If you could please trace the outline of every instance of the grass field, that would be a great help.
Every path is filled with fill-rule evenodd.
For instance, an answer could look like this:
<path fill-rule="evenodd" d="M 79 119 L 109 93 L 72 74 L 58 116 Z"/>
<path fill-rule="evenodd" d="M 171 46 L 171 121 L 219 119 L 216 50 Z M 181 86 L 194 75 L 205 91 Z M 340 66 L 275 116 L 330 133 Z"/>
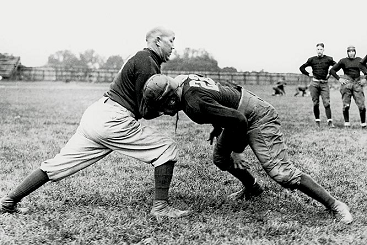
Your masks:
<path fill-rule="evenodd" d="M 251 151 L 247 148 L 249 161 L 253 163 L 251 170 L 265 189 L 263 196 L 250 201 L 236 202 L 227 201 L 226 196 L 240 187 L 239 182 L 225 172 L 219 171 L 211 162 L 212 147 L 206 140 L 211 129 L 210 125 L 195 125 L 181 113 L 177 133 L 173 134 L 175 118 L 163 117 L 148 122 L 143 120 L 141 124 L 152 126 L 173 137 L 180 145 L 180 158 L 176 166 L 170 194 L 170 202 L 176 207 L 193 210 L 192 216 L 176 219 L 166 219 L 160 224 L 149 215 L 154 193 L 153 169 L 150 165 L 113 153 L 96 164 L 68 178 L 55 183 L 48 183 L 24 199 L 21 204 L 32 209 L 28 215 L 0 215 L 0 244 L 363 244 L 367 244 L 366 166 L 367 130 L 360 129 L 358 112 L 354 102 L 351 109 L 352 129 L 344 129 L 341 110 L 341 100 L 339 91 L 331 91 L 331 102 L 334 121 L 337 128 L 329 130 L 326 126 L 325 114 L 321 105 L 322 127 L 315 128 L 310 97 L 293 97 L 294 86 L 286 86 L 287 96 L 273 98 L 271 87 L 251 86 L 247 88 L 273 104 L 279 111 L 289 152 L 296 166 L 313 177 L 335 196 L 348 204 L 355 219 L 351 225 L 340 224 L 321 205 L 299 192 L 286 190 L 270 179 L 261 168 Z M 84 110 L 93 102 L 101 97 L 108 87 L 108 84 L 25 82 L 1 82 L 0 90 L 0 196 L 4 195 L 13 188 L 44 160 L 53 157 L 74 133 Z"/>

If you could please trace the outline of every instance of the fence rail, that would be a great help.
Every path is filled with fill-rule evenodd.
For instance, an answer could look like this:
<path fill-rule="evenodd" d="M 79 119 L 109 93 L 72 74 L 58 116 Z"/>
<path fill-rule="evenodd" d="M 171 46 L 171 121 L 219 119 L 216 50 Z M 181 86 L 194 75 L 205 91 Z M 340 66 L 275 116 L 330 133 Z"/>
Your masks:
<path fill-rule="evenodd" d="M 79 69 L 51 68 L 53 67 L 21 67 L 16 73 L 12 80 L 35 81 L 62 81 L 67 82 L 74 81 L 98 83 L 111 82 L 117 73 L 119 69 L 97 69 L 99 70 L 81 68 Z M 185 74 L 194 73 L 201 74 L 204 76 L 210 77 L 214 80 L 220 82 L 226 82 L 235 83 L 241 85 L 269 85 L 274 84 L 280 80 L 284 79 L 287 84 L 292 85 L 306 84 L 309 82 L 309 78 L 301 74 L 289 73 L 278 73 L 256 72 L 221 72 L 183 71 L 164 71 L 161 73 L 174 77 L 180 74 Z M 333 77 L 329 79 L 333 81 Z"/>

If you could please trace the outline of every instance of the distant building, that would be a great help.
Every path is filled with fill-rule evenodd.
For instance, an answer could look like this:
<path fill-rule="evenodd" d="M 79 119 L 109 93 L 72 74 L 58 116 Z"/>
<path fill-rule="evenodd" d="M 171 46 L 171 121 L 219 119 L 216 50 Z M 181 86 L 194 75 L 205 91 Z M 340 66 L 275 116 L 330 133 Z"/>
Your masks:
<path fill-rule="evenodd" d="M 10 56 L 5 54 L 1 54 L 0 52 L 0 75 L 2 78 L 3 79 L 10 79 L 17 74 L 16 73 L 16 72 L 18 68 L 21 64 L 20 61 L 20 57 Z"/>

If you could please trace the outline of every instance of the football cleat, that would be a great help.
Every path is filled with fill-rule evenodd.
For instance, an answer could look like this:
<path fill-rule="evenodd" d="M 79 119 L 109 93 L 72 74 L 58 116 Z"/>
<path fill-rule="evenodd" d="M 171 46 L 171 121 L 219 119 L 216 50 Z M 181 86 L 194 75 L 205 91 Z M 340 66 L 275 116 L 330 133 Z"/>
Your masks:
<path fill-rule="evenodd" d="M 8 213 L 12 213 L 25 214 L 30 210 L 27 208 L 23 208 L 17 207 L 17 205 L 12 199 L 7 196 L 4 196 L 0 201 L 0 214 Z"/>
<path fill-rule="evenodd" d="M 229 195 L 228 198 L 228 199 L 236 201 L 237 200 L 241 200 L 245 198 L 245 200 L 249 200 L 253 198 L 254 197 L 260 196 L 263 192 L 264 191 L 259 184 L 255 181 L 254 185 L 250 188 L 247 188 L 243 186 L 242 189 L 236 192 Z"/>
<path fill-rule="evenodd" d="M 159 223 L 161 221 L 163 217 L 177 218 L 189 215 L 190 211 L 187 210 L 183 211 L 172 207 L 168 205 L 167 201 L 163 200 L 154 200 L 152 209 L 150 213 L 151 215 L 155 216 L 155 217 Z"/>
<path fill-rule="evenodd" d="M 331 128 L 335 128 L 335 126 L 331 120 L 327 122 L 328 127 Z"/>
<path fill-rule="evenodd" d="M 348 224 L 352 223 L 353 219 L 351 213 L 349 212 L 350 210 L 348 206 L 344 203 L 340 201 L 336 200 L 334 204 L 331 209 L 334 213 L 340 220 L 340 222 L 347 224 Z"/>
<path fill-rule="evenodd" d="M 317 119 L 315 121 L 317 127 L 320 127 L 320 121 L 321 120 Z"/>

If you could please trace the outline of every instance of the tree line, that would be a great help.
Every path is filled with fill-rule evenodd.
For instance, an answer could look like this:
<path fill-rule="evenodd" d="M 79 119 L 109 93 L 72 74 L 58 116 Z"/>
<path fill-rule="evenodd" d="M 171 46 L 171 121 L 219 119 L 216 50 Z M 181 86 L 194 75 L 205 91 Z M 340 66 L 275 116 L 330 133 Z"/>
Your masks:
<path fill-rule="evenodd" d="M 98 69 L 120 69 L 124 63 L 124 59 L 119 55 L 113 55 L 105 59 L 94 51 L 93 49 L 89 49 L 77 55 L 69 50 L 64 50 L 58 51 L 48 57 L 48 61 L 46 66 L 57 67 L 61 67 L 69 69 L 77 67 L 79 68 Z M 181 54 L 175 50 L 170 60 L 162 65 L 162 70 L 181 71 L 196 71 L 229 72 L 237 72 L 237 69 L 233 67 L 229 67 L 219 68 L 218 63 L 212 55 L 205 50 L 201 49 L 196 49 L 186 48 Z"/>

